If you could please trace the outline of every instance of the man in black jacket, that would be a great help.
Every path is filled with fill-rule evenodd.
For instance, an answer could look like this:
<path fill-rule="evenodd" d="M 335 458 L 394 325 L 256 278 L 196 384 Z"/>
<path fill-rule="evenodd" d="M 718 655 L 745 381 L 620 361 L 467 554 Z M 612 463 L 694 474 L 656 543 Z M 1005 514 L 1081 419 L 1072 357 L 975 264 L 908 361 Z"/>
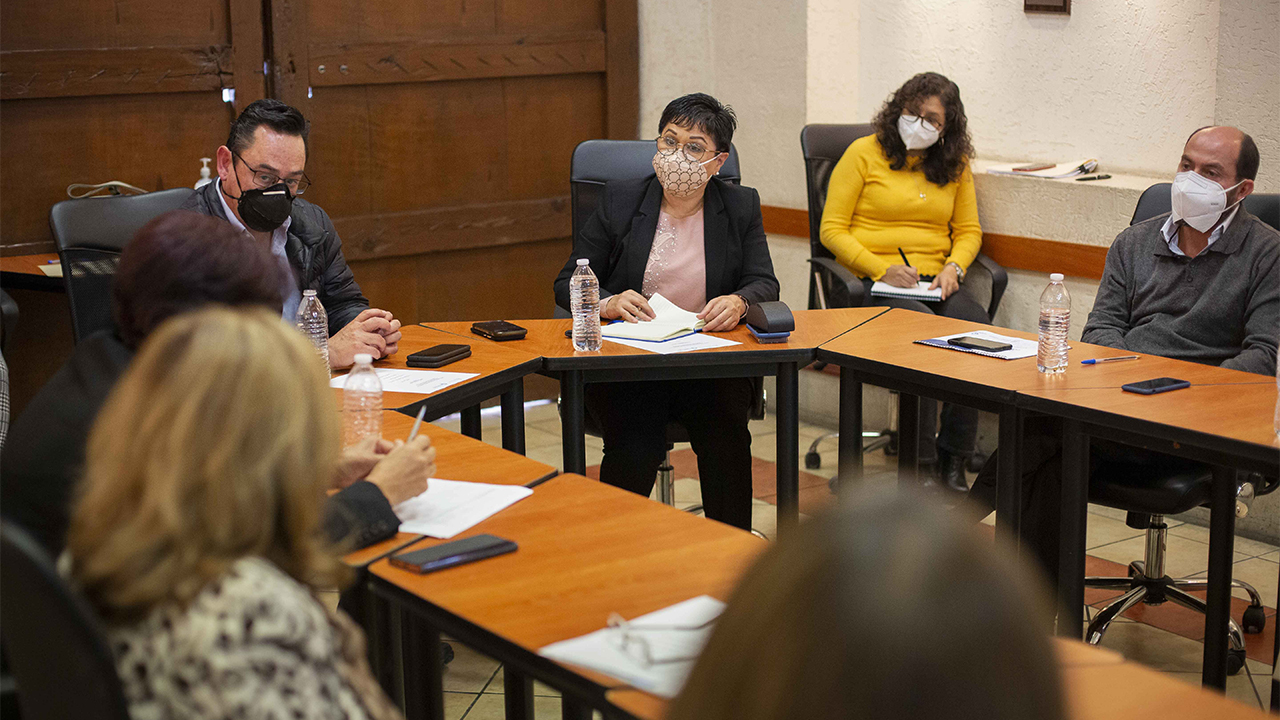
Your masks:
<path fill-rule="evenodd" d="M 93 334 L 78 343 L 72 356 L 36 396 L 13 425 L 0 462 L 0 513 L 22 526 L 56 556 L 62 549 L 79 473 L 84 462 L 86 442 L 98 411 L 148 334 L 169 317 L 213 303 L 235 306 L 280 306 L 281 268 L 264 248 L 223 221 L 185 211 L 175 211 L 161 216 L 142 228 L 123 252 L 113 291 L 113 313 L 117 330 Z M 414 444 L 393 450 L 390 444 L 357 446 L 344 452 L 332 482 L 341 489 L 327 501 L 323 529 L 330 539 L 353 549 L 393 536 L 400 524 L 392 505 L 423 492 L 434 467 L 434 449 L 416 439 Z"/>
<path fill-rule="evenodd" d="M 370 353 L 375 359 L 396 353 L 400 324 L 388 311 L 370 308 L 343 256 L 340 240 L 330 218 L 321 208 L 298 197 L 311 185 L 304 171 L 307 159 L 309 124 L 298 110 L 274 99 L 251 102 L 233 123 L 227 143 L 216 151 L 218 179 L 200 189 L 181 207 L 223 219 L 257 239 L 289 269 L 291 277 L 284 281 L 283 317 L 292 322 L 304 290 L 315 290 L 328 316 L 330 364 L 336 369 L 351 366 L 357 353 Z"/>

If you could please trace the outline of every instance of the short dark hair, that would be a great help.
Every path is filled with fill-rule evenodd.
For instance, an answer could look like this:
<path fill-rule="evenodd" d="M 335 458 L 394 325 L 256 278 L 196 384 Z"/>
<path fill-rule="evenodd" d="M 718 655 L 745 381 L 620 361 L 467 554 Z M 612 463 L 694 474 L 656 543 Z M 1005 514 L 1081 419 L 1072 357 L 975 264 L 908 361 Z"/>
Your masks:
<path fill-rule="evenodd" d="M 670 102 L 663 111 L 658 126 L 658 133 L 661 134 L 668 124 L 675 124 L 686 129 L 701 128 L 712 136 L 716 144 L 716 151 L 728 153 L 737 124 L 736 115 L 731 107 L 723 104 L 710 95 L 703 93 L 693 93 L 678 98 Z"/>
<path fill-rule="evenodd" d="M 1236 180 L 1255 180 L 1260 164 L 1260 155 L 1256 143 L 1250 135 L 1236 128 L 1242 134 L 1241 143 L 1236 163 Z M 1201 131 L 1219 126 L 1211 125 L 1198 128 L 1187 138 L 1188 144 L 1192 138 Z"/>
<path fill-rule="evenodd" d="M 187 210 L 175 210 L 159 216 L 141 228 L 122 252 L 112 289 L 113 314 L 121 340 L 133 350 L 163 321 L 175 315 L 211 304 L 235 306 L 264 306 L 280 312 L 283 304 L 282 291 L 285 271 L 266 247 L 224 220 Z"/>
<path fill-rule="evenodd" d="M 255 133 L 258 127 L 265 126 L 274 131 L 282 134 L 301 137 L 306 149 L 309 135 L 309 123 L 299 110 L 278 100 L 268 98 L 255 101 L 247 106 L 232 123 L 226 146 L 233 152 L 241 155 L 253 142 Z"/>

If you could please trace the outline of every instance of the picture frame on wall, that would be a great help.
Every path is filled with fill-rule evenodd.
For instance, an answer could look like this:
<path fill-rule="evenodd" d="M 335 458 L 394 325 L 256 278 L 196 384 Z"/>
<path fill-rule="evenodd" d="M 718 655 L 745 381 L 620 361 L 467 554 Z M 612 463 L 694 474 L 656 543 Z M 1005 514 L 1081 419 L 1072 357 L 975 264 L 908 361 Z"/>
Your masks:
<path fill-rule="evenodd" d="M 1052 13 L 1070 15 L 1070 10 L 1071 0 L 1024 0 L 1024 12 Z"/>

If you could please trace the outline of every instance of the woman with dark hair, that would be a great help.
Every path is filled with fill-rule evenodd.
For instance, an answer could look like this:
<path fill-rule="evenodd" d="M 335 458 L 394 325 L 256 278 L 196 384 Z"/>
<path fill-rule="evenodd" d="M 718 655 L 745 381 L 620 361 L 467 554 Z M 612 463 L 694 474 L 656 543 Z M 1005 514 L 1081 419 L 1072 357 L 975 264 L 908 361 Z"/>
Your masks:
<path fill-rule="evenodd" d="M 607 184 L 597 210 L 574 240 L 573 254 L 554 283 L 558 306 L 570 308 L 569 281 L 579 258 L 587 258 L 601 285 L 600 317 L 634 322 L 651 320 L 655 315 L 647 300 L 656 293 L 706 320 L 705 332 L 731 331 L 751 304 L 778 299 L 778 289 L 763 228 L 758 192 L 715 177 L 728 157 L 737 119 L 732 110 L 707 94 L 696 93 L 673 100 L 661 115 L 653 160 L 654 175 Z M 661 382 L 636 382 L 587 385 L 586 410 L 602 430 L 604 453 L 599 475 L 604 482 L 648 496 L 666 451 L 666 427 L 673 419 L 685 427 L 697 456 L 703 503 L 708 517 L 745 529 L 751 523 L 751 438 L 748 426 L 753 384 L 746 378 Z"/>
<path fill-rule="evenodd" d="M 903 308 L 989 324 L 985 309 L 963 286 L 964 275 L 981 248 L 981 235 L 972 175 L 968 164 L 973 154 L 964 108 L 956 84 L 940 74 L 929 72 L 915 75 L 893 94 L 873 121 L 875 133 L 853 142 L 832 172 L 820 231 L 821 241 L 843 264 L 864 280 L 866 304 Z M 964 462 L 974 449 L 978 420 L 977 411 L 948 403 L 943 406 L 940 431 L 934 444 L 936 401 L 921 399 L 920 463 L 929 464 L 935 456 L 940 480 L 949 489 L 965 493 Z M 871 287 L 874 281 L 911 289 L 922 279 L 941 292 L 940 302 L 872 296 Z"/>
<path fill-rule="evenodd" d="M 766 551 L 743 578 L 668 714 L 668 720 L 914 720 L 934 717 L 964 720 L 1061 720 L 1066 716 L 1059 671 L 1046 629 L 1053 617 L 1041 587 L 1035 583 L 1034 570 L 931 503 L 892 495 L 845 502 L 837 511 L 808 521 Z"/>

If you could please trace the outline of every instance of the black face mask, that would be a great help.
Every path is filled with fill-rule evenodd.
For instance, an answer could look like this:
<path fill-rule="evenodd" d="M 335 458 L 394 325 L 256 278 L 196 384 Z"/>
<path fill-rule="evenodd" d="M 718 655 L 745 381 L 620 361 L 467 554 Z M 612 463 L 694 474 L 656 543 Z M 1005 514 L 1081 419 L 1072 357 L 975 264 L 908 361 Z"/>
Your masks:
<path fill-rule="evenodd" d="M 271 232 L 282 225 L 290 214 L 294 197 L 289 191 L 285 183 L 281 182 L 265 189 L 251 189 L 246 191 L 241 187 L 241 196 L 237 198 L 239 215 L 246 227 L 256 232 Z M 241 186 L 237 175 L 237 185 Z"/>

